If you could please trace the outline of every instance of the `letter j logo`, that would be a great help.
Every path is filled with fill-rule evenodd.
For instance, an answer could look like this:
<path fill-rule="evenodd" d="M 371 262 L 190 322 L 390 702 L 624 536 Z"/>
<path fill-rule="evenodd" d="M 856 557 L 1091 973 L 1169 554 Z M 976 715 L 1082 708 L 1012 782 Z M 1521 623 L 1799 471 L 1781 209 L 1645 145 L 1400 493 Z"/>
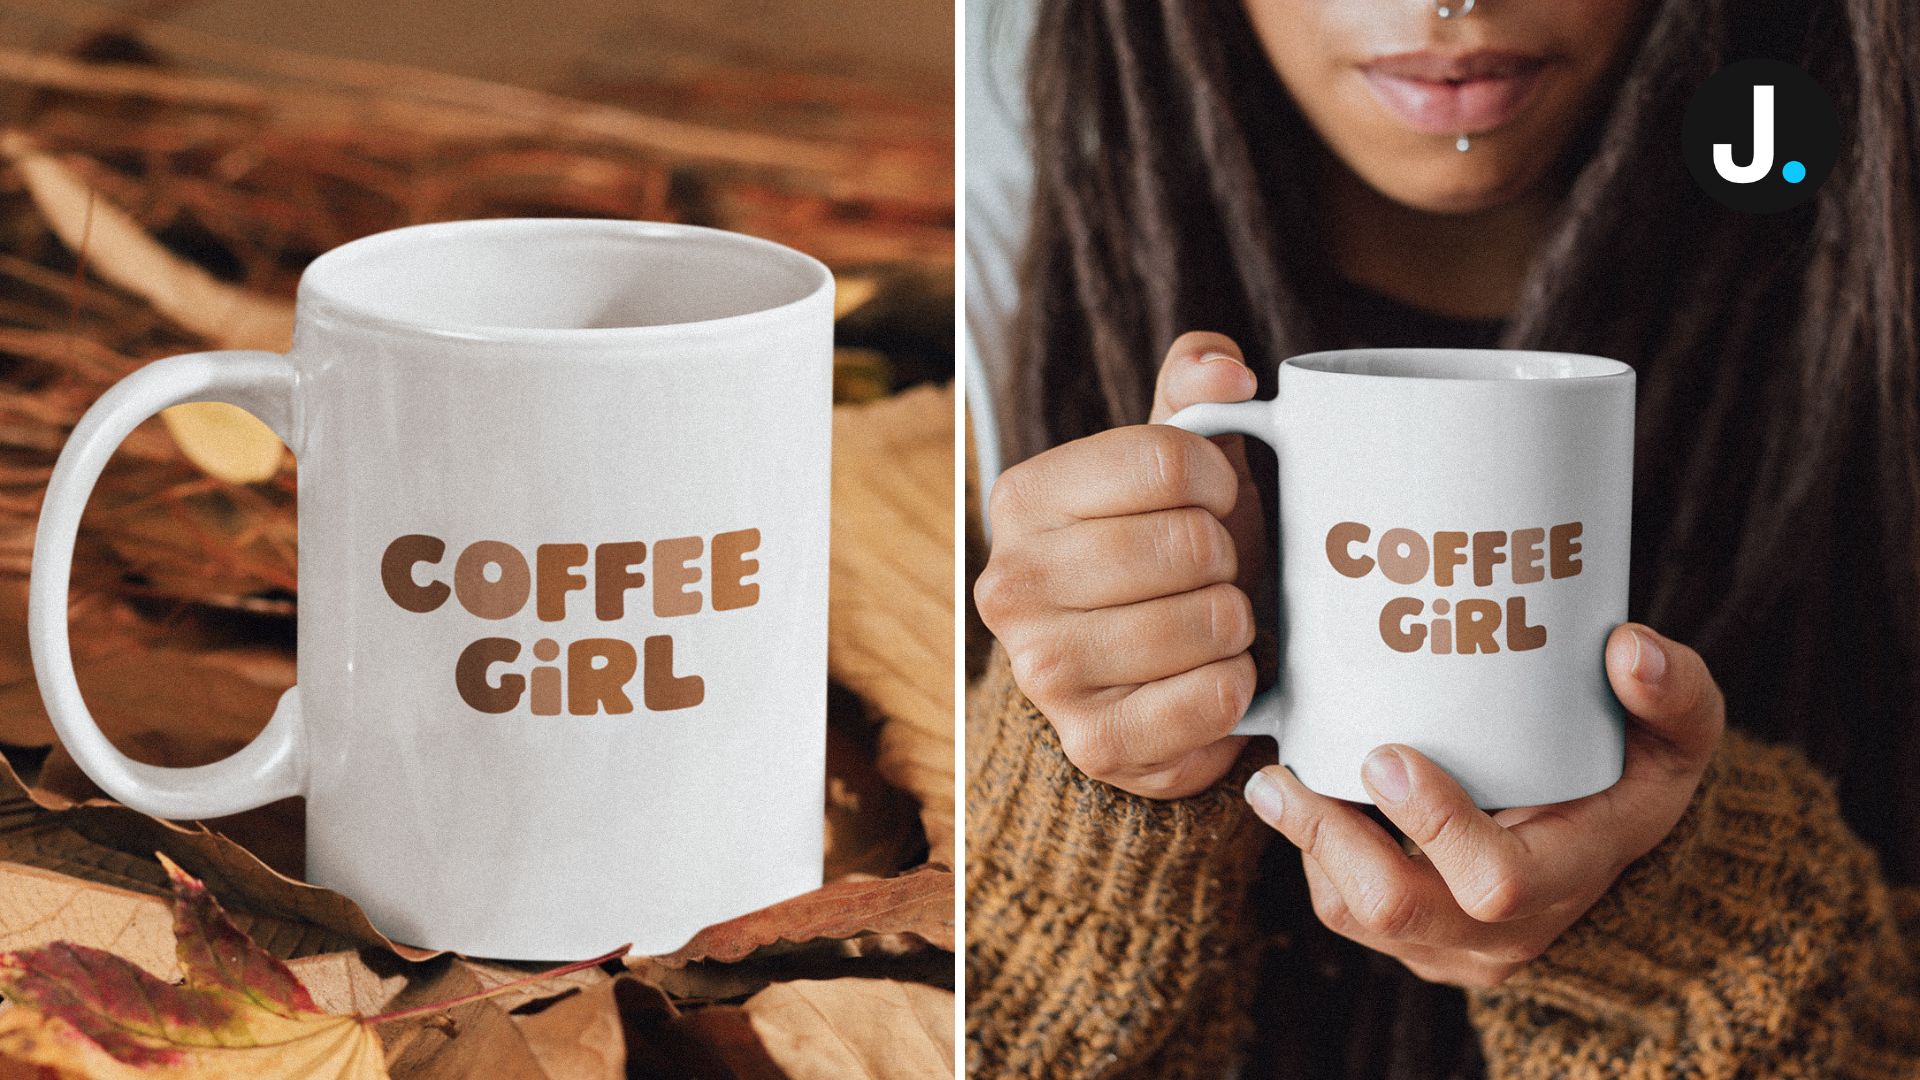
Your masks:
<path fill-rule="evenodd" d="M 1839 156 L 1839 123 L 1830 98 L 1816 81 L 1795 67 L 1774 61 L 1757 59 L 1735 62 L 1709 77 L 1690 102 L 1683 121 L 1682 150 L 1688 169 L 1705 192 L 1730 209 L 1748 213 L 1773 213 L 1804 203 L 1827 177 Z"/>

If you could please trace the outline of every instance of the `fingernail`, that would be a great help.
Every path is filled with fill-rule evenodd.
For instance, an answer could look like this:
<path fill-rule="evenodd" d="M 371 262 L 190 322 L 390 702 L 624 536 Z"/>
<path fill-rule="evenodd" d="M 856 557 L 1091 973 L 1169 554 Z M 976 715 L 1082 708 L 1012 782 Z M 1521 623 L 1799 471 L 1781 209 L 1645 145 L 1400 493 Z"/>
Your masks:
<path fill-rule="evenodd" d="M 1243 366 L 1241 361 L 1232 355 L 1219 351 L 1210 351 L 1198 356 L 1198 363 L 1207 364 L 1226 361 Z"/>
<path fill-rule="evenodd" d="M 1403 759 L 1396 751 L 1381 749 L 1374 752 L 1364 762 L 1363 767 L 1366 778 L 1378 795 L 1390 802 L 1399 803 L 1405 799 L 1409 785 L 1408 774 Z"/>
<path fill-rule="evenodd" d="M 1659 683 L 1667 668 L 1667 659 L 1663 648 L 1649 635 L 1630 629 L 1629 633 L 1634 643 L 1634 654 L 1629 670 L 1636 680 L 1649 685 Z"/>
<path fill-rule="evenodd" d="M 1278 781 L 1263 769 L 1250 776 L 1244 790 L 1244 798 L 1260 817 L 1269 821 L 1279 820 L 1285 813 L 1285 794 Z"/>

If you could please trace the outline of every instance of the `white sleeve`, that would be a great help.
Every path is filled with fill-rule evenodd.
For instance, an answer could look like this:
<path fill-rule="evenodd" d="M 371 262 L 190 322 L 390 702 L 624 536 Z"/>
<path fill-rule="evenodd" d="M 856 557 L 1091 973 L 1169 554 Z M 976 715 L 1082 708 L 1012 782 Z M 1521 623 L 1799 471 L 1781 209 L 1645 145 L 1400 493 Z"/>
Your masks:
<path fill-rule="evenodd" d="M 966 4 L 965 97 L 965 345 L 968 409 L 974 431 L 982 501 L 1002 466 L 997 418 L 990 391 L 1011 361 L 1011 321 L 1017 301 L 1016 270 L 1027 227 L 1033 174 L 1027 144 L 1027 113 L 1024 94 L 1026 54 L 1034 13 L 1034 0 L 975 0 Z"/>

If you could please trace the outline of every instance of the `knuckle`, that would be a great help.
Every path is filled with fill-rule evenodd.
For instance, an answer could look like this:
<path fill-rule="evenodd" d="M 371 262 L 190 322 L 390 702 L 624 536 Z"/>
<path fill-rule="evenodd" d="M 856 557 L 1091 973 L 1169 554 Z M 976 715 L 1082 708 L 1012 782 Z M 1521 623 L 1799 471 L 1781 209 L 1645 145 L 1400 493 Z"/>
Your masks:
<path fill-rule="evenodd" d="M 1448 802 L 1434 808 L 1415 824 L 1422 834 L 1412 837 L 1418 845 L 1427 849 L 1443 849 L 1460 847 L 1466 842 L 1470 834 L 1466 815 L 1461 806 L 1456 803 Z"/>
<path fill-rule="evenodd" d="M 1348 906 L 1338 892 L 1330 888 L 1313 889 L 1311 898 L 1312 908 L 1317 919 L 1328 929 L 1343 936 L 1350 936 L 1358 930 Z"/>
<path fill-rule="evenodd" d="M 1059 701 L 1069 682 L 1067 671 L 1067 653 L 1052 635 L 1040 635 L 1017 650 L 1010 651 L 1009 661 L 1015 682 L 1028 698 L 1038 703 L 1047 699 Z"/>
<path fill-rule="evenodd" d="M 1208 581 L 1230 581 L 1234 576 L 1236 565 L 1234 546 L 1223 524 L 1207 510 L 1197 507 L 1182 507 L 1167 513 L 1163 540 L 1166 564 L 1170 569 L 1185 570 L 1191 568 L 1199 570 Z"/>
<path fill-rule="evenodd" d="M 1381 937 L 1395 939 L 1413 936 L 1420 930 L 1423 919 L 1421 906 L 1413 893 L 1400 888 L 1384 887 L 1369 892 L 1356 916 L 1361 924 L 1368 932 Z"/>
<path fill-rule="evenodd" d="M 1017 465 L 1008 469 L 995 480 L 988 491 L 987 510 L 989 520 L 997 531 L 1004 532 L 1010 523 L 1018 521 L 1028 506 L 1029 495 L 1026 489 L 1030 484 L 1028 471 Z"/>
<path fill-rule="evenodd" d="M 1529 899 L 1526 884 L 1521 875 L 1504 867 L 1489 874 L 1472 897 L 1462 906 L 1466 913 L 1481 922 L 1505 922 L 1518 917 L 1525 912 Z"/>
<path fill-rule="evenodd" d="M 1159 425 L 1152 425 L 1147 428 L 1152 434 L 1147 437 L 1146 451 L 1152 466 L 1145 474 L 1150 480 L 1154 493 L 1171 501 L 1184 501 L 1191 491 L 1195 456 L 1194 445 L 1197 437 L 1178 429 Z"/>
<path fill-rule="evenodd" d="M 1014 617 L 1020 605 L 1016 599 L 1017 589 L 1013 582 L 1013 573 L 1010 568 L 1011 557 L 996 552 L 989 560 L 975 581 L 973 595 L 976 609 L 987 626 L 998 633 L 1002 625 Z"/>
<path fill-rule="evenodd" d="M 1097 725 L 1082 722 L 1057 725 L 1063 753 L 1080 771 L 1095 779 L 1107 781 L 1118 775 L 1120 768 L 1120 756 L 1110 740 Z"/>
<path fill-rule="evenodd" d="M 1216 663 L 1209 668 L 1211 693 L 1203 702 L 1198 719 L 1204 721 L 1213 732 L 1229 733 L 1245 715 L 1253 696 L 1257 675 L 1252 659 L 1241 655 L 1225 663 Z"/>
<path fill-rule="evenodd" d="M 1252 643 L 1255 631 L 1253 610 L 1251 600 L 1244 591 L 1228 582 L 1207 587 L 1204 593 L 1209 636 L 1227 655 L 1246 650 Z"/>
<path fill-rule="evenodd" d="M 1294 831 L 1298 833 L 1297 845 L 1304 854 L 1318 860 L 1322 851 L 1322 831 L 1325 819 L 1316 814 L 1310 814 L 1297 821 Z M 1293 807 L 1293 800 L 1288 800 L 1285 816 L 1293 817 L 1298 814 Z"/>

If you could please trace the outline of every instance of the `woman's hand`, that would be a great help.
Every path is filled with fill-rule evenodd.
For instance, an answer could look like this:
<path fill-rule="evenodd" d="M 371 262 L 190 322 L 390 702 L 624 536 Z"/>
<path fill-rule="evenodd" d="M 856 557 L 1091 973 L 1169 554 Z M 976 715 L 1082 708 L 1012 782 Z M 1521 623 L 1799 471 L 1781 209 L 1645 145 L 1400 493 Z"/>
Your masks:
<path fill-rule="evenodd" d="M 1226 774 L 1245 739 L 1228 737 L 1255 691 L 1255 666 L 1247 651 L 1256 623 L 1248 594 L 1234 583 L 1259 572 L 1260 537 L 1256 497 L 1242 498 L 1245 465 L 1205 438 L 1157 423 L 1190 403 L 1247 401 L 1258 385 L 1233 341 L 1219 334 L 1189 333 L 1176 340 L 1162 364 L 1150 424 L 1118 428 L 1054 448 L 1007 470 L 990 490 L 993 549 L 974 590 L 979 614 L 1009 653 L 1014 681 L 1056 727 L 1066 754 L 1085 774 L 1144 796 L 1173 799 L 1201 791 Z"/>
<path fill-rule="evenodd" d="M 1279 765 L 1254 775 L 1246 794 L 1256 813 L 1300 847 L 1316 914 L 1333 931 L 1396 958 L 1425 980 L 1479 988 L 1493 987 L 1543 951 L 1603 895 L 1622 871 L 1671 832 L 1692 796 L 1724 729 L 1724 706 L 1720 691 L 1696 652 L 1636 624 L 1616 627 L 1604 653 L 1613 689 L 1630 714 L 1624 774 L 1614 787 L 1581 799 L 1551 806 L 1502 810 L 1490 816 L 1475 807 L 1459 784 L 1426 757 L 1404 745 L 1380 746 L 1365 760 L 1362 779 L 1382 812 L 1421 849 L 1412 856 L 1356 805 L 1314 793 Z"/>

